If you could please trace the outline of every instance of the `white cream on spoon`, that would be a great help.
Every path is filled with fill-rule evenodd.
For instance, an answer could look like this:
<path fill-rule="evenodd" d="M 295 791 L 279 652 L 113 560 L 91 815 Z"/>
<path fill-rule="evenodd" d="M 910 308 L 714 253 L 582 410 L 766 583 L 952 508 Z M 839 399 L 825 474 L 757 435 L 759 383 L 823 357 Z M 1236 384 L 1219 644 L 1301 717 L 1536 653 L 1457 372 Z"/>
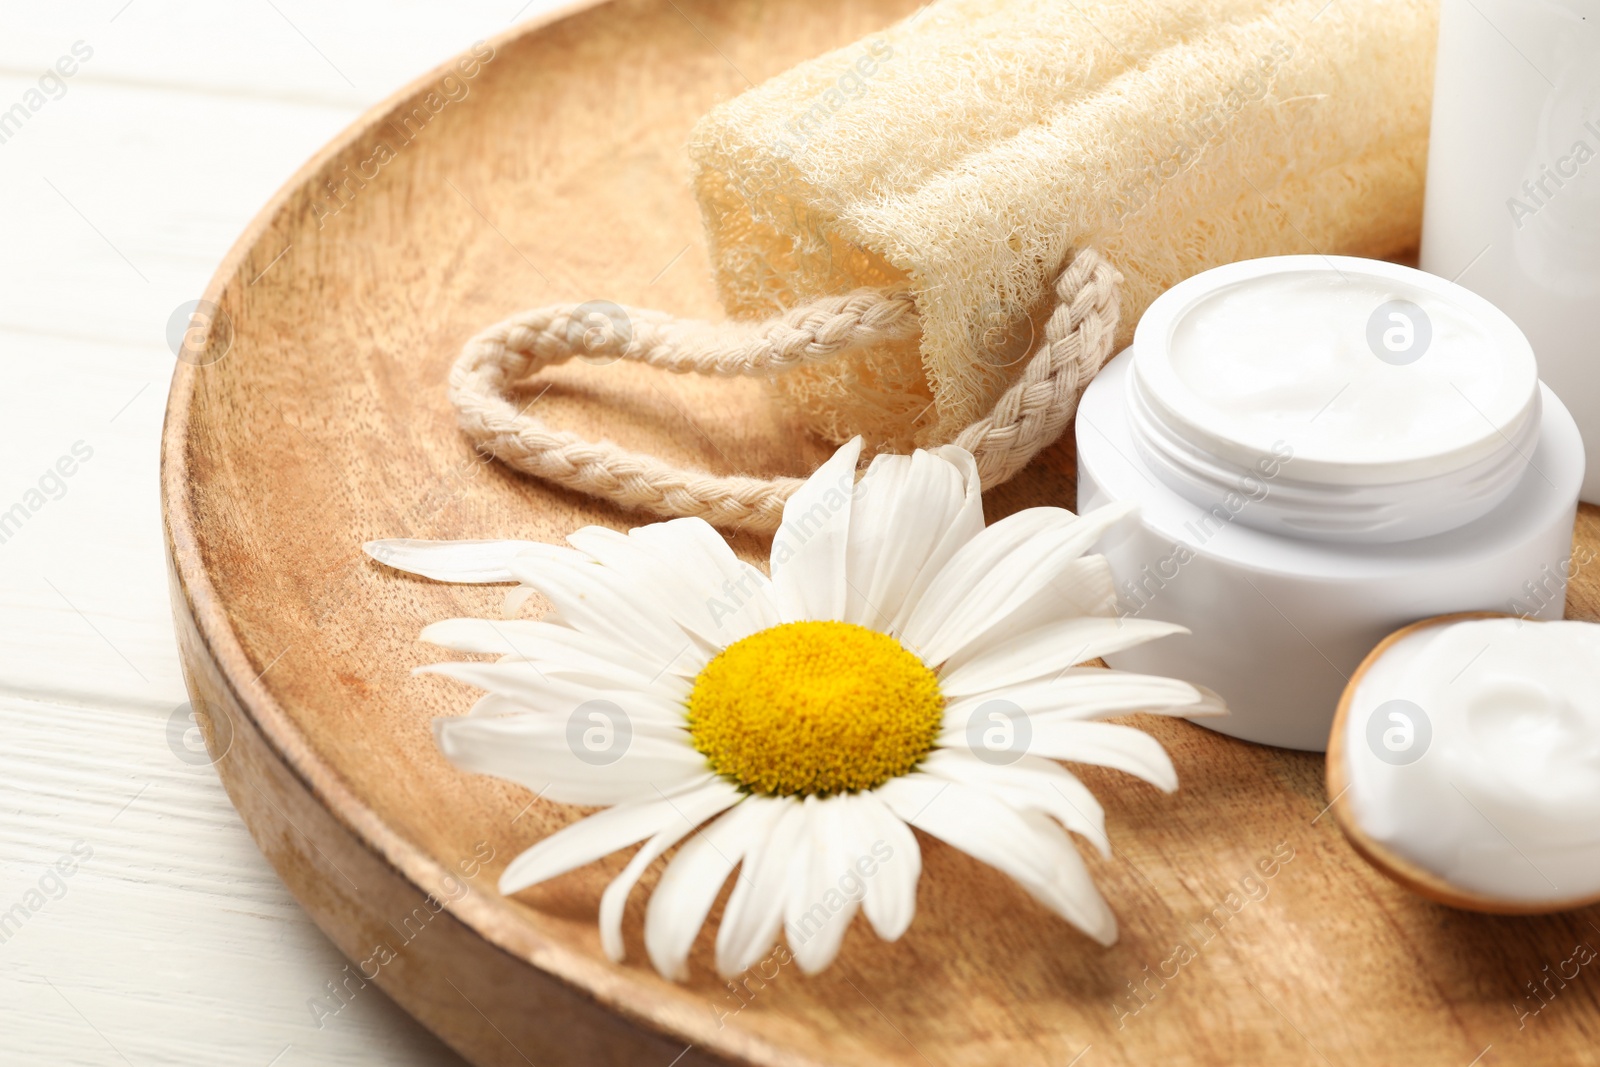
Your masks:
<path fill-rule="evenodd" d="M 1454 903 L 1491 910 L 1533 911 L 1572 906 L 1600 896 L 1600 625 L 1572 621 L 1528 622 L 1514 617 L 1421 624 L 1379 649 L 1354 679 L 1330 749 L 1330 784 L 1343 774 L 1340 820 L 1362 850 L 1384 852 L 1458 892 Z"/>

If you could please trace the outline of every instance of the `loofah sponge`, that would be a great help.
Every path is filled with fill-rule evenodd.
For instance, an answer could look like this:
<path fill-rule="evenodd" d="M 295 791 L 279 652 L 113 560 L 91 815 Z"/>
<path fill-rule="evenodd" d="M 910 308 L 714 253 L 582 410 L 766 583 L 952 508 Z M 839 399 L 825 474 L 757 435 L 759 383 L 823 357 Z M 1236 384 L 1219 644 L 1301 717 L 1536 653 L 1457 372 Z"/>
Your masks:
<path fill-rule="evenodd" d="M 984 413 L 1017 377 L 1051 308 L 1051 283 L 1076 249 L 1097 248 L 1124 274 L 1119 348 L 1155 295 L 1191 274 L 1231 260 L 1299 251 L 1385 257 L 1415 246 L 1419 234 L 1436 22 L 1432 0 L 939 0 L 882 33 L 799 66 L 715 109 L 692 132 L 690 153 L 721 295 L 731 316 L 748 319 L 857 287 L 910 287 L 920 315 L 921 335 L 888 341 L 788 372 L 776 385 L 815 430 L 838 442 L 860 432 L 877 448 L 900 450 L 950 439 Z"/>

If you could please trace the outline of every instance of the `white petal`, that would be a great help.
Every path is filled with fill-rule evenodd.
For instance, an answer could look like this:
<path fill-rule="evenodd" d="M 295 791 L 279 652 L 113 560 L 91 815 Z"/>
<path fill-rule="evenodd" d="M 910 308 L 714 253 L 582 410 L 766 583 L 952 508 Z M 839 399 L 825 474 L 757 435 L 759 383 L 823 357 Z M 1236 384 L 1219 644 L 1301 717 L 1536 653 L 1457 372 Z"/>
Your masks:
<path fill-rule="evenodd" d="M 1077 558 L 1060 567 L 1048 581 L 1039 581 L 1033 590 L 981 634 L 975 634 L 954 655 L 977 643 L 999 643 L 1066 618 L 1085 616 L 1111 618 L 1117 615 L 1117 596 L 1110 567 L 1103 555 L 1093 554 Z"/>
<path fill-rule="evenodd" d="M 909 644 L 926 645 L 949 616 L 977 593 L 990 579 L 991 573 L 1012 555 L 1056 530 L 1068 529 L 1079 520 L 1071 512 L 1057 508 L 1038 507 L 1023 510 L 986 527 L 957 551 L 933 579 L 907 620 L 901 636 Z"/>
<path fill-rule="evenodd" d="M 622 573 L 598 563 L 571 563 L 568 558 L 524 554 L 511 561 L 511 571 L 522 581 L 541 591 L 554 605 L 561 620 L 576 629 L 625 648 L 631 648 L 657 671 L 696 674 L 708 657 L 700 653 L 691 637 L 675 622 L 665 606 L 641 596 Z M 581 554 L 567 550 L 575 558 Z"/>
<path fill-rule="evenodd" d="M 1148 713 L 1167 715 L 1188 719 L 1229 715 L 1230 711 L 1222 697 L 1214 691 L 1204 686 L 1194 686 L 1201 699 L 1194 703 L 1183 703 L 1143 709 Z"/>
<path fill-rule="evenodd" d="M 941 737 L 954 744 L 970 729 L 972 716 L 981 712 L 984 729 L 993 723 L 993 713 L 1004 708 L 1010 718 L 1026 714 L 1030 726 L 1042 722 L 1075 720 L 1088 721 L 1138 713 L 1164 714 L 1187 717 L 1193 715 L 1216 713 L 1213 693 L 1176 679 L 1090 667 L 1065 669 L 1053 679 L 1002 687 L 951 699 L 946 709 Z"/>
<path fill-rule="evenodd" d="M 951 555 L 984 526 L 976 465 L 970 454 L 952 445 L 933 452 L 918 450 L 910 455 L 878 455 L 856 486 L 851 509 L 847 563 L 848 582 L 845 621 L 893 633 L 894 624 L 908 616 L 913 604 Z"/>
<path fill-rule="evenodd" d="M 1069 568 L 1098 540 L 1105 530 L 1133 510 L 1132 505 L 1116 503 L 1081 517 L 1059 508 L 1027 509 L 986 528 L 959 550 L 938 574 L 908 620 L 903 637 L 929 664 L 939 664 L 1010 615 Z"/>
<path fill-rule="evenodd" d="M 726 879 L 752 846 L 767 834 L 786 805 L 765 796 L 750 796 L 691 838 L 667 866 L 647 906 L 645 937 L 647 952 L 658 972 L 669 979 L 682 980 L 688 978 L 687 960 L 691 947 Z"/>
<path fill-rule="evenodd" d="M 507 565 L 520 552 L 539 546 L 536 542 L 513 540 L 479 540 L 437 541 L 406 539 L 388 539 L 365 542 L 362 549 L 375 560 L 396 569 L 443 582 L 460 583 L 496 583 L 517 581 Z"/>
<path fill-rule="evenodd" d="M 611 960 L 620 962 L 625 955 L 622 926 L 627 900 L 632 890 L 651 864 L 706 820 L 739 803 L 744 795 L 729 782 L 717 776 L 703 786 L 683 791 L 673 797 L 676 816 L 638 850 L 621 873 L 608 885 L 601 898 L 598 923 L 603 949 Z"/>
<path fill-rule="evenodd" d="M 528 660 L 560 658 L 571 652 L 606 658 L 629 670 L 644 672 L 650 665 L 626 647 L 613 644 L 559 623 L 543 620 L 509 619 L 455 618 L 438 621 L 425 627 L 420 634 L 420 640 L 458 651 L 502 655 Z"/>
<path fill-rule="evenodd" d="M 875 873 L 868 879 L 862 906 L 864 914 L 879 937 L 886 941 L 895 941 L 907 930 L 915 914 L 917 887 L 921 871 L 920 847 L 909 826 L 891 811 L 875 793 L 867 792 L 852 797 L 852 815 L 856 821 L 857 841 L 866 843 L 866 850 L 877 862 Z"/>
<path fill-rule="evenodd" d="M 1037 810 L 1054 818 L 1067 829 L 1088 838 L 1103 855 L 1110 856 L 1110 844 L 1105 832 L 1103 808 L 1084 784 L 1057 763 L 1036 756 L 1020 755 L 1011 763 L 994 763 L 959 749 L 937 749 L 924 760 L 919 769 L 935 777 L 960 782 L 985 790 L 1015 808 Z"/>
<path fill-rule="evenodd" d="M 610 740 L 624 752 L 608 764 L 595 761 L 612 755 L 601 749 L 600 756 L 586 747 L 589 726 L 585 721 L 572 722 L 567 716 L 525 715 L 475 716 L 434 719 L 435 740 L 442 754 L 461 769 L 497 776 L 527 787 L 550 800 L 563 803 L 599 806 L 657 797 L 657 791 L 669 793 L 702 777 L 709 770 L 704 757 L 689 746 L 686 733 L 681 741 L 655 737 L 636 729 L 630 737 L 617 730 Z"/>
<path fill-rule="evenodd" d="M 981 633 L 974 633 L 957 647 L 946 661 L 947 666 L 982 649 L 1002 647 L 1043 627 L 1076 617 L 1112 618 L 1117 616 L 1117 597 L 1109 564 L 1102 555 L 1087 555 L 1071 561 L 1059 569 L 1050 580 L 1040 582 L 1034 590 Z"/>
<path fill-rule="evenodd" d="M 1009 875 L 1035 898 L 1103 945 L 1116 940 L 1116 920 L 1095 886 L 1068 835 L 1055 823 L 1036 812 L 1019 812 L 986 792 L 958 782 L 941 781 L 928 775 L 914 774 L 890 780 L 876 792 L 893 811 L 907 822 Z"/>
<path fill-rule="evenodd" d="M 1035 840 L 1056 843 L 1050 851 L 1053 859 L 1053 870 L 1043 881 L 1034 884 L 1022 883 L 1033 897 L 1053 910 L 1104 947 L 1114 944 L 1119 936 L 1116 917 L 1093 881 L 1080 855 L 1065 832 L 1048 817 L 1036 811 L 1027 810 L 1019 813 L 1023 822 L 1035 832 Z"/>
<path fill-rule="evenodd" d="M 930 532 L 902 514 L 912 506 L 904 490 L 917 457 L 924 455 L 920 450 L 912 455 L 882 454 L 875 457 L 854 487 L 846 552 L 846 597 L 842 620 L 881 630 L 880 619 L 894 609 L 879 607 L 887 588 L 903 584 L 896 566 L 904 561 L 893 554 L 894 547 L 905 542 L 909 556 L 917 551 L 914 542 Z"/>
<path fill-rule="evenodd" d="M 805 974 L 819 974 L 835 959 L 845 933 L 859 907 L 864 888 L 863 876 L 854 867 L 860 857 L 851 806 L 856 798 L 846 793 L 825 799 L 807 798 L 805 806 L 809 821 L 807 839 L 802 843 L 791 871 L 791 883 L 784 914 L 785 936 L 793 956 Z"/>
<path fill-rule="evenodd" d="M 1054 675 L 1071 666 L 1169 635 L 1190 633 L 1184 626 L 1159 621 L 1133 618 L 1082 616 L 1061 619 L 1020 635 L 991 633 L 968 645 L 947 660 L 940 674 L 941 689 L 950 698 L 973 695 Z"/>
<path fill-rule="evenodd" d="M 774 946 L 783 921 L 790 885 L 789 875 L 797 850 L 808 848 L 808 809 L 803 802 L 790 798 L 779 802 L 783 810 L 770 830 L 754 843 L 745 856 L 735 888 L 730 895 L 716 938 L 716 967 L 722 976 L 730 979 L 757 963 Z"/>
<path fill-rule="evenodd" d="M 624 577 L 640 598 L 661 605 L 680 627 L 717 650 L 780 621 L 768 578 L 756 568 L 739 560 L 723 538 L 701 519 L 684 518 L 637 528 L 626 534 L 600 527 L 588 527 L 569 535 L 569 542 Z"/>
<path fill-rule="evenodd" d="M 502 603 L 501 613 L 503 618 L 508 620 L 517 619 L 527 602 L 535 595 L 537 591 L 520 583 L 506 590 Z"/>
<path fill-rule="evenodd" d="M 1014 626 L 1019 634 L 1050 620 L 1079 615 L 1109 617 L 1117 614 L 1117 594 L 1110 566 L 1103 554 L 1092 554 L 1080 557 L 1064 567 L 1049 582 L 1041 582 L 1036 593 L 998 623 L 998 627 Z"/>
<path fill-rule="evenodd" d="M 532 664 L 545 676 L 585 682 L 596 688 L 627 688 L 647 692 L 657 692 L 670 699 L 682 701 L 690 690 L 688 681 L 675 674 L 653 670 L 648 662 L 627 649 L 566 626 L 541 620 L 505 620 L 464 618 L 439 621 L 424 628 L 420 640 L 464 652 L 489 653 Z"/>
<path fill-rule="evenodd" d="M 529 710 L 525 703 L 514 698 L 498 694 L 490 693 L 476 701 L 468 711 L 468 716 L 489 717 L 500 717 L 528 714 Z"/>
<path fill-rule="evenodd" d="M 578 716 L 589 721 L 584 710 L 614 713 L 620 711 L 635 730 L 651 726 L 684 727 L 685 707 L 669 696 L 646 688 L 630 689 L 621 685 L 608 689 L 599 688 L 586 678 L 574 679 L 540 668 L 537 664 L 519 660 L 503 660 L 498 662 L 466 661 L 449 661 L 417 667 L 414 673 L 442 675 L 520 701 L 529 712 L 563 717 Z"/>
<path fill-rule="evenodd" d="M 595 861 L 647 838 L 682 820 L 678 803 L 671 797 L 659 796 L 654 800 L 618 805 L 571 824 L 543 839 L 523 852 L 507 866 L 499 881 L 499 892 L 509 895 Z M 686 787 L 690 790 L 702 788 L 718 779 L 707 773 L 701 780 Z"/>
<path fill-rule="evenodd" d="M 786 502 L 783 521 L 773 539 L 770 570 L 779 611 L 785 621 L 842 619 L 846 609 L 846 556 L 855 473 L 862 443 L 859 436 L 839 448 Z"/>
<path fill-rule="evenodd" d="M 772 581 L 760 569 L 736 556 L 725 540 L 714 528 L 699 518 L 685 518 L 633 529 L 628 536 L 651 547 L 666 566 L 697 566 L 699 572 L 715 579 L 713 587 L 705 596 L 703 623 L 691 619 L 684 623 L 708 641 L 720 647 L 782 622 Z"/>
<path fill-rule="evenodd" d="M 1178 788 L 1177 773 L 1163 747 L 1151 736 L 1134 728 L 1117 724 L 1097 722 L 1036 722 L 1028 751 L 1032 754 L 1068 761 L 1109 767 L 1134 775 L 1169 793 Z"/>

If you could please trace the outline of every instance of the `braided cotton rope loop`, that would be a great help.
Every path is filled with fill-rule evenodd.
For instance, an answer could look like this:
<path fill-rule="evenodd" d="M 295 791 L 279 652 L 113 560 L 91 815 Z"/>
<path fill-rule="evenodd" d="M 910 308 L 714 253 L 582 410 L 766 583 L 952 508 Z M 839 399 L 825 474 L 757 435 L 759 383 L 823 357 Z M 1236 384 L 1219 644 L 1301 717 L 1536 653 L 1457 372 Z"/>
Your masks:
<path fill-rule="evenodd" d="M 1081 394 L 1110 355 L 1120 315 L 1119 286 L 1122 276 L 1098 253 L 1088 249 L 1078 254 L 1056 280 L 1055 292 L 1058 303 L 1045 324 L 1044 342 L 1028 361 L 1020 379 L 1005 391 L 988 414 L 959 432 L 953 443 L 974 454 L 982 483 L 985 489 L 1009 480 L 1042 449 L 1057 440 L 1075 414 Z"/>
<path fill-rule="evenodd" d="M 844 351 L 916 336 L 920 327 L 912 295 L 906 291 L 863 289 L 841 296 L 820 298 L 765 322 L 713 324 L 675 319 L 659 312 L 592 304 L 554 306 L 520 313 L 482 332 L 466 345 L 450 374 L 450 392 L 463 429 L 479 448 L 516 469 L 573 490 L 664 517 L 698 516 L 717 526 L 772 531 L 781 524 L 783 505 L 804 479 L 725 476 L 678 468 L 607 442 L 595 442 L 552 428 L 512 404 L 507 395 L 512 385 L 578 354 L 592 362 L 634 360 L 676 373 L 762 376 L 830 358 Z M 990 413 L 961 432 L 954 442 L 974 453 L 985 488 L 1004 482 L 1061 434 L 1076 410 L 1079 396 L 1110 352 L 1118 320 L 1120 275 L 1094 250 L 1077 254 L 1055 284 L 1059 303 L 1046 324 L 1044 342 L 1030 358 L 1022 376 L 999 399 Z"/>

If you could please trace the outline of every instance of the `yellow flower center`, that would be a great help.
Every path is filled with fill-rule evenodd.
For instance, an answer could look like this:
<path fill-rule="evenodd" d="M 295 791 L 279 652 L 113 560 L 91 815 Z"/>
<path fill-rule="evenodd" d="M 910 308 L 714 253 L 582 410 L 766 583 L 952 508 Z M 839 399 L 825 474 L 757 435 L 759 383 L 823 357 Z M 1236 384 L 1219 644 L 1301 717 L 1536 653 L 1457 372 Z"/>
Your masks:
<path fill-rule="evenodd" d="M 941 728 L 945 702 L 935 674 L 893 637 L 857 625 L 834 621 L 801 621 L 774 626 L 737 641 L 711 660 L 696 678 L 688 700 L 688 723 L 693 743 L 716 772 L 753 791 L 769 795 L 826 795 L 870 789 L 909 771 L 931 750 Z"/>

